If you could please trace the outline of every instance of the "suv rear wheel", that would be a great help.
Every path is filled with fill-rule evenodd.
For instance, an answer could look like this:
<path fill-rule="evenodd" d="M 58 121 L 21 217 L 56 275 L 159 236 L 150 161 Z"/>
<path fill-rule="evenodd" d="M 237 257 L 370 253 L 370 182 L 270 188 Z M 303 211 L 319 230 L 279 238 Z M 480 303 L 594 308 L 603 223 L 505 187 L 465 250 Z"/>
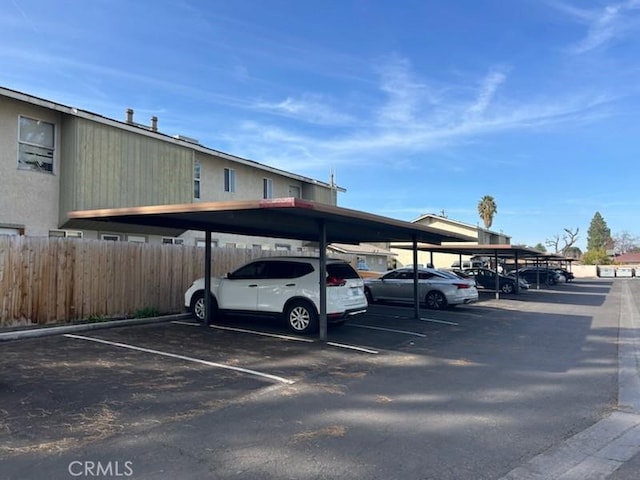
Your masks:
<path fill-rule="evenodd" d="M 315 310 L 311 304 L 303 300 L 295 300 L 289 304 L 285 312 L 285 319 L 289 328 L 296 333 L 302 334 L 306 334 L 316 330 L 318 323 L 318 317 Z"/>

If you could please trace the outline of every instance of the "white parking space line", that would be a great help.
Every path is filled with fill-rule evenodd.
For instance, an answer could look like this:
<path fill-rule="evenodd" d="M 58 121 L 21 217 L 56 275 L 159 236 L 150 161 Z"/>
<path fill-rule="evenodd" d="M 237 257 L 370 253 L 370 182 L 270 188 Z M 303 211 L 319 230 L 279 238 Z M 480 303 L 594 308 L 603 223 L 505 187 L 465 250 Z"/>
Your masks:
<path fill-rule="evenodd" d="M 453 322 L 442 320 L 436 319 L 426 318 L 421 317 L 419 320 L 427 322 L 439 323 L 443 324 L 456 326 L 460 324 Z"/>
<path fill-rule="evenodd" d="M 413 320 L 414 318 L 409 316 L 389 315 L 373 313 L 368 313 L 367 316 L 374 316 L 386 318 L 390 319 L 394 319 Z M 444 324 L 457 326 L 459 324 L 455 322 L 421 317 L 419 320 L 427 322 L 441 323 Z M 470 315 L 476 315 L 475 313 Z M 346 324 L 349 325 L 351 324 Z"/>
<path fill-rule="evenodd" d="M 426 335 L 421 333 L 403 330 L 393 329 L 381 327 L 364 325 L 351 323 L 348 323 L 344 326 L 375 330 L 383 331 L 408 335 L 419 337 L 426 337 Z"/>
<path fill-rule="evenodd" d="M 372 354 L 378 354 L 379 352 L 380 351 L 373 350 L 368 348 L 360 347 L 352 345 L 344 344 L 333 342 L 327 342 L 327 344 L 335 347 L 340 348 L 348 349 L 362 352 Z"/>
<path fill-rule="evenodd" d="M 403 319 L 408 320 L 412 318 L 408 316 L 393 315 L 383 314 L 373 313 L 367 312 L 367 316 L 384 317 L 382 318 L 393 319 Z"/>
<path fill-rule="evenodd" d="M 210 325 L 211 328 L 233 331 L 242 333 L 246 333 L 283 339 L 288 340 L 292 340 L 310 343 L 315 343 L 316 341 L 312 339 L 270 333 L 224 326 Z M 380 352 L 368 348 L 332 342 L 327 342 L 327 344 L 335 347 L 353 350 L 373 354 L 377 354 Z M 201 324 L 189 322 L 173 321 L 172 323 L 184 325 L 201 327 Z"/>
<path fill-rule="evenodd" d="M 275 334 L 264 332 L 224 326 L 210 325 L 211 328 L 219 329 L 264 336 L 288 340 L 292 340 L 310 343 L 315 343 L 315 340 L 306 338 L 285 335 Z M 368 348 L 332 342 L 327 342 L 327 344 L 335 347 L 353 350 L 373 354 L 377 354 L 380 352 Z M 175 321 L 171 323 L 192 326 L 202 326 L 198 323 Z M 412 332 L 412 334 L 419 335 Z"/>
<path fill-rule="evenodd" d="M 80 335 L 70 334 L 63 335 L 68 338 L 84 340 L 132 350 L 147 353 L 164 356 L 177 359 L 201 364 L 217 368 L 225 369 L 260 377 L 283 383 L 290 385 L 295 381 L 274 375 L 243 368 L 208 361 L 191 357 L 164 352 L 156 350 L 139 347 L 132 345 L 104 340 Z"/>
<path fill-rule="evenodd" d="M 251 330 L 233 327 L 222 326 L 218 325 L 209 325 L 210 328 L 251 334 L 270 337 L 288 340 L 312 343 L 315 341 L 307 338 L 264 332 Z M 171 323 L 177 324 L 184 325 L 201 327 L 201 324 L 197 323 L 187 322 L 175 321 Z"/>

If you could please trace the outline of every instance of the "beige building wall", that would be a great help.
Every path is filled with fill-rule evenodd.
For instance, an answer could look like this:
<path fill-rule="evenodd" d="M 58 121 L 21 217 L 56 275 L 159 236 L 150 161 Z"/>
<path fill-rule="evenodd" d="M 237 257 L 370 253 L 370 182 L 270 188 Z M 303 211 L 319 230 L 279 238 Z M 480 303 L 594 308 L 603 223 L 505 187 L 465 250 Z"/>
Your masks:
<path fill-rule="evenodd" d="M 448 245 L 453 246 L 457 245 L 492 244 L 510 244 L 510 237 L 501 233 L 494 232 L 472 225 L 456 221 L 449 218 L 431 214 L 426 214 L 414 221 L 414 223 L 431 227 L 449 233 L 459 234 L 476 239 L 476 242 L 444 242 L 443 245 Z M 464 255 L 441 253 L 435 253 L 432 255 L 428 252 L 420 252 L 418 254 L 418 263 L 424 265 L 432 263 L 435 268 L 452 268 L 453 262 L 467 261 L 473 257 L 469 255 Z M 413 254 L 411 250 L 392 248 L 392 250 L 397 256 L 397 261 L 399 266 L 409 265 L 413 263 Z"/>
<path fill-rule="evenodd" d="M 453 263 L 459 261 L 460 256 L 455 254 L 439 253 L 437 252 L 433 254 L 433 266 L 436 268 L 450 269 Z M 392 252 L 397 255 L 396 259 L 399 267 L 413 264 L 413 253 L 411 250 L 392 248 Z M 418 264 L 425 265 L 431 263 L 431 256 L 429 252 L 418 251 Z M 463 255 L 462 257 L 463 261 L 472 258 L 468 255 Z"/>
<path fill-rule="evenodd" d="M 2 193 L 0 197 L 0 234 L 17 233 L 32 236 L 47 236 L 53 231 L 64 236 L 68 212 L 75 210 L 213 201 L 253 200 L 263 198 L 264 178 L 271 182 L 271 198 L 294 197 L 336 205 L 338 189 L 309 178 L 291 175 L 258 163 L 211 150 L 198 144 L 192 144 L 92 114 L 14 92 L 0 96 L 0 177 Z M 54 124 L 54 146 L 53 172 L 18 169 L 19 131 L 20 115 Z M 286 249 L 292 252 L 304 251 L 303 242 L 277 238 L 253 237 L 214 233 L 213 240 L 220 246 L 235 245 L 240 248 Z M 104 234 L 125 241 L 141 241 L 157 243 L 169 240 L 160 235 L 105 230 L 81 230 L 83 238 L 99 240 Z M 235 192 L 226 192 L 224 186 L 224 168 L 235 170 Z M 179 236 L 183 242 L 192 245 L 204 239 L 204 232 L 188 231 Z M 200 198 L 194 196 L 196 161 L 201 165 Z"/>
<path fill-rule="evenodd" d="M 2 182 L 2 189 L 0 197 L 0 228 L 12 227 L 23 229 L 25 235 L 38 236 L 47 236 L 50 229 L 56 229 L 59 209 L 59 175 L 65 164 L 60 149 L 60 134 L 61 114 L 52 110 L 21 102 L 5 97 L 0 97 L 0 178 Z M 54 125 L 54 158 L 53 173 L 18 169 L 18 158 L 19 119 L 21 115 L 37 120 L 45 121 Z"/>
<path fill-rule="evenodd" d="M 460 234 L 477 238 L 478 234 L 478 231 L 476 227 L 463 225 L 457 222 L 452 222 L 445 218 L 435 218 L 428 222 L 420 221 L 416 223 L 427 225 L 431 227 L 446 231 L 452 233 Z"/>
<path fill-rule="evenodd" d="M 248 165 L 239 164 L 227 159 L 197 152 L 195 158 L 201 164 L 201 196 L 200 201 L 206 202 L 213 201 L 229 201 L 258 199 L 263 198 L 263 179 L 271 179 L 273 190 L 273 198 L 279 198 L 293 196 L 291 191 L 299 190 L 301 196 L 303 182 L 274 172 L 253 168 Z M 224 188 L 225 184 L 225 168 L 235 171 L 235 192 L 226 192 Z"/>

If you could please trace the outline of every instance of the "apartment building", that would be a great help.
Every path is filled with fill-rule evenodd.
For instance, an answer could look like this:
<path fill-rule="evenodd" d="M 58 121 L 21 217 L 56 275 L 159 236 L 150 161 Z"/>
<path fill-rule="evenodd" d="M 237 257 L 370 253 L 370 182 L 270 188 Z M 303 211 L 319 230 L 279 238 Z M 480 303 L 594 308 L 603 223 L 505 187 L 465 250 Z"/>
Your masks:
<path fill-rule="evenodd" d="M 137 227 L 136 231 L 106 230 L 104 225 L 85 230 L 68 229 L 68 213 L 77 210 L 218 201 L 252 200 L 266 198 L 295 197 L 333 205 L 337 205 L 337 194 L 346 190 L 330 183 L 319 181 L 206 147 L 194 139 L 179 135 L 171 136 L 158 130 L 158 118 L 152 117 L 148 124 L 136 123 L 132 109 L 125 112 L 123 122 L 16 91 L 0 87 L 0 230 L 0 234 L 77 237 L 119 241 L 186 244 L 194 245 L 205 240 L 203 233 Z M 213 233 L 214 245 L 299 251 L 303 246 L 300 241 Z"/>
<path fill-rule="evenodd" d="M 492 231 L 482 227 L 451 219 L 443 215 L 439 215 L 428 213 L 421 216 L 411 222 L 432 227 L 448 233 L 455 233 L 476 239 L 474 242 L 465 242 L 464 245 L 507 245 L 511 244 L 511 237 L 501 232 Z M 460 261 L 460 255 L 441 253 L 418 252 L 418 262 L 423 265 L 431 264 L 437 268 L 451 268 L 455 263 Z M 411 251 L 400 248 L 391 248 L 391 250 L 396 256 L 398 265 L 405 265 L 412 264 L 413 260 Z M 472 257 L 463 255 L 462 260 L 470 260 Z M 455 245 L 455 243 L 445 243 L 442 245 Z"/>

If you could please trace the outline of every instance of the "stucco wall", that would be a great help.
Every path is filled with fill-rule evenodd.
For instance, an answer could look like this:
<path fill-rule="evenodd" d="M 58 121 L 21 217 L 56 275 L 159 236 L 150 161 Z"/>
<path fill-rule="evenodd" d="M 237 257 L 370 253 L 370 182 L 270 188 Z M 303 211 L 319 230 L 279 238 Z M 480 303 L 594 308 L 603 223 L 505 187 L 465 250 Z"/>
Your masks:
<path fill-rule="evenodd" d="M 238 164 L 224 158 L 198 153 L 195 159 L 201 163 L 201 201 L 220 201 L 253 200 L 263 198 L 263 179 L 267 178 L 272 180 L 273 190 L 273 198 L 290 197 L 290 186 L 298 187 L 302 192 L 302 182 L 294 179 L 269 172 L 252 168 L 247 165 Z M 235 192 L 224 192 L 224 172 L 225 168 L 235 170 Z"/>
<path fill-rule="evenodd" d="M 438 268 L 449 269 L 453 263 L 459 260 L 460 256 L 456 254 L 438 253 L 433 253 L 433 267 Z M 394 248 L 390 250 L 397 255 L 396 258 L 398 266 L 403 266 L 413 264 L 413 252 L 410 250 Z M 429 252 L 422 252 L 418 251 L 418 264 L 426 264 L 431 263 L 431 256 Z M 463 255 L 462 260 L 468 260 L 472 257 L 468 255 Z"/>
<path fill-rule="evenodd" d="M 571 265 L 571 272 L 574 274 L 575 278 L 597 278 L 597 267 L 594 265 Z"/>
<path fill-rule="evenodd" d="M 47 236 L 50 229 L 57 228 L 59 204 L 59 177 L 65 163 L 60 153 L 60 133 L 61 115 L 54 111 L 0 96 L 0 177 L 2 181 L 2 193 L 0 197 L 0 226 L 23 226 L 25 235 L 38 236 Z M 53 173 L 18 169 L 19 116 L 21 115 L 51 123 L 55 126 L 54 162 Z"/>

